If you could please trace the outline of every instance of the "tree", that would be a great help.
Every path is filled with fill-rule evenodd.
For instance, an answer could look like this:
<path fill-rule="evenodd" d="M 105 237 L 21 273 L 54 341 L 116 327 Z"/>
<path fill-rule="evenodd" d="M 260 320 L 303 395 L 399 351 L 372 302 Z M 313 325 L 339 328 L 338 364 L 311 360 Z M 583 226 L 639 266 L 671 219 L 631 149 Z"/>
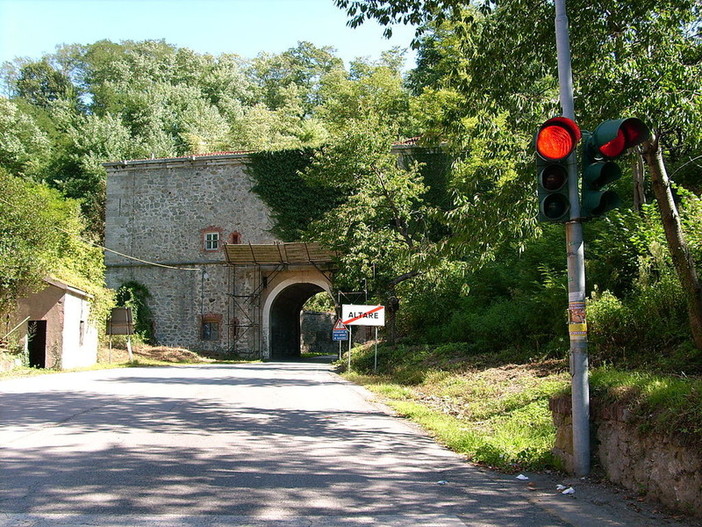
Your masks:
<path fill-rule="evenodd" d="M 63 199 L 58 192 L 43 185 L 22 180 L 12 176 L 0 169 L 0 185 L 3 189 L 0 210 L 0 316 L 12 310 L 17 300 L 39 289 L 45 277 L 52 275 L 100 296 L 101 300 L 108 298 L 103 286 L 104 270 L 101 251 L 79 240 L 83 232 L 83 225 L 76 202 Z"/>
<path fill-rule="evenodd" d="M 369 4 L 359 1 L 337 0 L 335 4 L 347 10 L 352 27 L 372 18 L 384 25 L 399 22 L 418 24 L 416 45 L 424 48 L 424 56 L 438 61 L 420 60 L 421 69 L 413 78 L 415 91 L 425 82 L 432 89 L 450 87 L 465 98 L 466 103 L 458 107 L 464 116 L 446 116 L 444 131 L 459 145 L 463 133 L 456 133 L 466 122 L 481 123 L 483 130 L 492 119 L 502 130 L 499 137 L 524 138 L 513 142 L 503 160 L 524 160 L 529 144 L 527 139 L 544 117 L 558 114 L 555 41 L 552 3 L 521 0 L 480 1 L 475 8 L 464 8 L 463 3 L 453 0 L 383 0 Z M 693 0 L 671 0 L 662 3 L 649 0 L 620 0 L 614 8 L 611 2 L 583 0 L 574 0 L 568 3 L 576 98 L 576 118 L 583 128 L 592 128 L 602 120 L 630 115 L 640 117 L 659 133 L 654 144 L 661 152 L 647 152 L 655 188 L 662 179 L 655 173 L 656 159 L 665 151 L 683 165 L 696 158 L 702 148 L 701 122 L 702 96 L 692 88 L 702 73 L 702 39 L 698 30 L 702 4 Z M 498 180 L 479 175 L 479 181 L 470 181 L 470 171 L 465 171 L 472 193 L 461 192 L 458 198 L 464 202 L 451 216 L 458 219 L 457 232 L 463 223 L 469 240 L 494 246 L 494 234 L 510 224 L 509 230 L 520 232 L 530 228 L 530 214 L 517 209 L 530 205 L 523 200 L 521 207 L 504 210 L 502 206 L 510 203 L 515 185 L 525 188 L 527 181 L 522 176 L 528 165 L 517 162 L 514 166 L 516 177 Z M 481 217 L 480 204 L 487 195 L 495 211 L 491 219 L 494 228 L 473 229 L 474 217 Z M 702 327 L 702 309 L 691 313 L 692 327 Z M 459 36 L 452 46 L 469 59 L 463 60 L 446 45 L 450 35 Z M 671 255 L 679 249 L 681 236 L 668 237 Z M 661 212 L 666 208 L 666 192 L 656 192 Z M 467 167 L 475 166 L 473 152 L 467 152 Z M 683 285 L 691 286 L 692 273 L 680 279 Z M 683 233 L 677 225 L 666 226 L 667 230 Z M 695 269 L 689 259 L 684 259 L 686 268 Z M 698 347 L 702 347 L 702 340 L 695 337 Z M 665 213 L 666 222 L 675 216 Z M 480 186 L 487 184 L 488 196 Z M 434 31 L 422 40 L 421 34 Z M 453 73 L 445 74 L 448 65 Z"/>
<path fill-rule="evenodd" d="M 234 148 L 254 151 L 295 149 L 320 146 L 326 139 L 328 134 L 321 120 L 315 117 L 305 117 L 303 107 L 299 95 L 300 90 L 297 85 L 291 84 L 287 88 L 281 89 L 279 94 L 280 104 L 274 111 L 262 103 L 247 107 L 238 106 L 238 115 L 234 114 L 230 118 L 231 130 L 228 140 L 229 145 Z"/>
<path fill-rule="evenodd" d="M 702 289 L 693 257 L 684 236 L 680 218 L 663 161 L 658 136 L 654 135 L 652 139 L 647 140 L 643 148 L 643 154 L 652 176 L 653 189 L 660 211 L 666 239 L 673 263 L 684 293 L 687 306 L 692 336 L 697 348 L 702 350 Z"/>
<path fill-rule="evenodd" d="M 327 47 L 318 48 L 309 42 L 299 42 L 297 46 L 277 55 L 261 54 L 253 60 L 250 73 L 252 80 L 259 88 L 261 95 L 261 101 L 272 110 L 276 110 L 286 103 L 286 97 L 283 91 L 293 85 L 297 86 L 304 116 L 312 113 L 315 106 L 319 103 L 318 92 L 323 78 L 332 72 L 343 70 L 343 62 L 333 54 L 333 48 Z"/>
<path fill-rule="evenodd" d="M 415 123 L 410 112 L 410 96 L 403 84 L 403 80 L 399 67 L 398 52 L 391 52 L 378 62 L 359 60 L 353 62 L 348 73 L 342 70 L 336 71 L 328 75 L 323 79 L 319 94 L 322 101 L 315 114 L 323 121 L 332 134 L 346 129 L 349 121 L 370 119 L 373 115 L 396 123 L 395 129 L 396 139 L 400 136 L 413 136 L 417 132 Z"/>
<path fill-rule="evenodd" d="M 47 160 L 49 147 L 49 139 L 30 116 L 21 111 L 15 103 L 9 100 L 0 98 L 0 166 L 12 174 L 22 176 L 39 176 Z"/>
<path fill-rule="evenodd" d="M 331 186 L 341 198 L 339 203 L 322 218 L 311 225 L 306 235 L 339 252 L 343 266 L 341 281 L 354 286 L 367 280 L 372 291 L 387 302 L 391 320 L 399 305 L 396 292 L 398 284 L 415 277 L 427 267 L 432 251 L 427 226 L 430 209 L 424 203 L 425 188 L 416 163 L 403 168 L 392 150 L 393 138 L 398 131 L 380 115 L 349 121 L 346 129 L 335 137 L 331 144 L 322 148 L 315 156 L 309 168 L 302 174 L 310 182 Z M 395 335 L 391 328 L 391 339 Z"/>
<path fill-rule="evenodd" d="M 73 85 L 67 76 L 51 67 L 47 60 L 25 64 L 20 70 L 16 85 L 17 95 L 37 106 L 46 108 L 53 102 L 61 99 L 70 101 L 77 106 L 77 93 Z"/>
<path fill-rule="evenodd" d="M 91 231 L 101 237 L 104 229 L 104 198 L 106 187 L 106 173 L 102 163 L 111 160 L 127 159 L 144 156 L 144 149 L 133 141 L 128 130 L 115 118 L 109 115 L 102 117 L 95 115 L 77 116 L 68 112 L 63 114 L 62 133 L 47 171 L 49 185 L 60 190 L 64 196 L 77 200 L 80 204 Z"/>

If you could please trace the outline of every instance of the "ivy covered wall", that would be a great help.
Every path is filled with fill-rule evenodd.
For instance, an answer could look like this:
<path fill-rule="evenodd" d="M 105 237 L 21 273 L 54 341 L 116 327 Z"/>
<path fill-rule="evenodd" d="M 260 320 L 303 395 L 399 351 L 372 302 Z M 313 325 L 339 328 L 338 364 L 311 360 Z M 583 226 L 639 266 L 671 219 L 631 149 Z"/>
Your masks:
<path fill-rule="evenodd" d="M 304 239 L 305 232 L 310 223 L 318 219 L 341 203 L 346 197 L 340 190 L 333 187 L 306 180 L 302 173 L 312 161 L 316 151 L 312 149 L 296 149 L 251 153 L 247 162 L 247 172 L 254 182 L 253 191 L 272 209 L 274 225 L 272 233 L 285 242 L 298 241 Z M 430 204 L 443 209 L 448 207 L 450 196 L 447 189 L 451 164 L 450 155 L 435 150 L 417 148 L 410 153 L 402 152 L 402 163 L 406 166 L 413 161 L 422 163 L 421 173 L 428 188 L 426 199 Z"/>
<path fill-rule="evenodd" d="M 285 242 L 300 241 L 309 223 L 319 218 L 338 203 L 339 198 L 335 193 L 333 188 L 311 184 L 302 177 L 301 173 L 310 163 L 314 154 L 312 149 L 298 149 L 252 153 L 247 162 L 247 172 L 254 182 L 253 190 L 272 210 L 274 225 L 272 233 Z"/>

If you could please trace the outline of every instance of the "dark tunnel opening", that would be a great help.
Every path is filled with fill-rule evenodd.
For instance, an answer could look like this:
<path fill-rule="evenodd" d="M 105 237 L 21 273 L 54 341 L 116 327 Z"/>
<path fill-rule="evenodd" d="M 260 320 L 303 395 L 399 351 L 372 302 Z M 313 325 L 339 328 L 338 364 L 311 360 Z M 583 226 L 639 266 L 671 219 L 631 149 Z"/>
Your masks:
<path fill-rule="evenodd" d="M 271 306 L 270 312 L 271 358 L 279 360 L 292 360 L 301 358 L 301 339 L 300 314 L 304 305 L 309 298 L 324 290 L 317 285 L 309 283 L 298 283 L 290 286 L 281 291 L 274 300 Z"/>

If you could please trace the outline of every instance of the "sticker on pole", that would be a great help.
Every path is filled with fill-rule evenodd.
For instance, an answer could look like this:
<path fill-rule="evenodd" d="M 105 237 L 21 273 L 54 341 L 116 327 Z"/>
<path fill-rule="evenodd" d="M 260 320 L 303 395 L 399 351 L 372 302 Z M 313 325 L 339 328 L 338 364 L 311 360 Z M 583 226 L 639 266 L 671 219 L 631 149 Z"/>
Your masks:
<path fill-rule="evenodd" d="M 568 311 L 569 313 L 569 334 L 571 339 L 578 340 L 583 340 L 587 338 L 587 329 L 586 306 L 585 302 L 570 302 Z"/>
<path fill-rule="evenodd" d="M 341 320 L 344 325 L 375 326 L 385 326 L 385 306 L 379 305 L 342 305 L 342 315 Z"/>
<path fill-rule="evenodd" d="M 336 342 L 337 341 L 345 341 L 349 340 L 349 331 L 347 327 L 343 324 L 341 320 L 338 320 L 335 325 L 332 332 L 332 340 Z"/>

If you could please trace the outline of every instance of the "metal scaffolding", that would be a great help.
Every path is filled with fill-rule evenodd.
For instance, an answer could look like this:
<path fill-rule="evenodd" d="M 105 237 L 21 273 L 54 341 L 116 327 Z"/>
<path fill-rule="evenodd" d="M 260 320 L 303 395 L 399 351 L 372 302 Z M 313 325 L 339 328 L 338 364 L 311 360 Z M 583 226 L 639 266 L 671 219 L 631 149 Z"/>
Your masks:
<path fill-rule="evenodd" d="M 261 298 L 262 294 L 279 273 L 290 268 L 311 266 L 322 274 L 330 283 L 333 270 L 329 268 L 336 256 L 334 252 L 323 248 L 319 243 L 294 243 L 262 244 L 225 244 L 224 248 L 229 267 L 228 280 L 228 296 L 230 300 L 227 307 L 227 346 L 230 353 L 237 353 L 241 350 L 240 343 L 248 338 L 249 344 L 248 354 L 257 354 L 261 352 L 262 344 L 262 314 Z"/>

